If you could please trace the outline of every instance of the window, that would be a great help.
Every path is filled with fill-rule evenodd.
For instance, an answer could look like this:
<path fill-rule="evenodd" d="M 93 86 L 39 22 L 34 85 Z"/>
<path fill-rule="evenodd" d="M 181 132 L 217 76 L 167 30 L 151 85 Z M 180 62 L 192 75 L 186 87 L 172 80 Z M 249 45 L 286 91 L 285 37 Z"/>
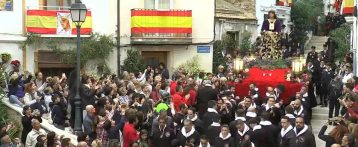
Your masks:
<path fill-rule="evenodd" d="M 173 9 L 174 2 L 173 1 L 175 0 L 145 0 L 144 7 L 147 9 Z"/>
<path fill-rule="evenodd" d="M 71 4 L 75 2 L 75 0 L 44 0 L 44 4 L 43 5 L 45 10 L 61 10 L 70 8 Z"/>

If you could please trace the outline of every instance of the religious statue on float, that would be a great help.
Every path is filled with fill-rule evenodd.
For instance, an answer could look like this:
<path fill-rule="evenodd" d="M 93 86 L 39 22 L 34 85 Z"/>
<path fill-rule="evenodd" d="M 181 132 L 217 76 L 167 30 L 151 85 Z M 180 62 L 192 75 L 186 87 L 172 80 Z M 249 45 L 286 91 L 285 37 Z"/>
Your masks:
<path fill-rule="evenodd" d="M 274 59 L 279 60 L 277 59 L 282 59 L 282 51 L 280 43 L 281 26 L 281 22 L 280 21 L 277 17 L 275 11 L 271 10 L 272 11 L 269 11 L 267 19 L 263 22 L 261 31 L 263 44 L 263 48 L 260 51 L 260 57 L 263 59 Z"/>

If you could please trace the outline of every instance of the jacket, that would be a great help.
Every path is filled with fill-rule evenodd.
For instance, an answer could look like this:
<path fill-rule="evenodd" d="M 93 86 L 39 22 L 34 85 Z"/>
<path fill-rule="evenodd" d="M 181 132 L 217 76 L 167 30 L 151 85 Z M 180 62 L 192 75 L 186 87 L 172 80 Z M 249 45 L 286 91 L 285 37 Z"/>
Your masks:
<path fill-rule="evenodd" d="M 294 127 L 290 126 L 285 130 L 281 129 L 280 133 L 279 134 L 278 139 L 279 147 L 290 147 L 290 140 L 294 138 L 295 136 L 295 132 L 294 134 L 293 128 Z"/>
<path fill-rule="evenodd" d="M 336 143 L 335 139 L 332 137 L 328 135 L 324 135 L 327 129 L 327 126 L 325 125 L 323 125 L 318 135 L 318 138 L 326 142 L 326 147 L 331 147 L 332 144 Z"/>
<path fill-rule="evenodd" d="M 216 137 L 214 142 L 214 146 L 217 147 L 225 147 L 234 146 L 234 139 L 232 138 L 230 133 L 229 132 L 228 136 L 224 137 L 223 136 L 220 132 L 219 136 Z"/>
<path fill-rule="evenodd" d="M 13 95 L 17 96 L 17 97 L 21 98 L 25 96 L 25 92 L 24 89 L 25 91 L 24 85 L 29 82 L 30 82 L 30 81 L 32 77 L 30 74 L 29 76 L 26 80 L 22 80 L 23 76 L 21 75 L 16 79 L 10 80 L 10 83 L 8 89 L 9 87 L 9 91 L 8 96 Z"/>
<path fill-rule="evenodd" d="M 153 128 L 152 133 L 151 131 L 150 137 L 152 141 L 152 146 L 155 147 L 165 147 L 170 146 L 172 140 L 175 139 L 175 135 L 173 129 L 169 128 L 171 127 L 166 126 L 163 130 L 160 130 L 159 127 L 157 127 Z"/>
<path fill-rule="evenodd" d="M 175 112 L 179 112 L 180 110 L 180 106 L 182 103 L 186 104 L 189 102 L 178 93 L 175 93 L 172 98 L 172 99 L 174 106 Z"/>
<path fill-rule="evenodd" d="M 178 146 L 186 146 L 184 145 L 188 142 L 191 143 L 195 145 L 199 145 L 200 141 L 200 134 L 196 131 L 194 127 L 193 126 L 190 132 L 185 132 L 185 128 L 183 127 L 179 132 L 177 136 L 178 144 L 179 142 Z"/>
<path fill-rule="evenodd" d="M 199 116 L 201 119 L 203 115 L 206 111 L 208 107 L 208 101 L 213 100 L 217 100 L 217 98 L 218 92 L 211 87 L 211 85 L 204 85 L 206 86 L 198 90 L 197 95 L 197 104 Z"/>
<path fill-rule="evenodd" d="M 312 132 L 308 130 L 308 126 L 306 124 L 303 129 L 299 132 L 295 131 L 297 130 L 296 127 L 292 130 L 294 130 L 295 134 L 294 138 L 290 140 L 290 147 L 316 147 L 315 137 L 314 136 Z"/>
<path fill-rule="evenodd" d="M 134 125 L 132 124 L 128 124 L 130 123 L 126 122 L 123 129 L 123 146 L 125 147 L 129 147 L 132 142 L 136 142 L 139 138 L 139 135 L 138 135 Z"/>

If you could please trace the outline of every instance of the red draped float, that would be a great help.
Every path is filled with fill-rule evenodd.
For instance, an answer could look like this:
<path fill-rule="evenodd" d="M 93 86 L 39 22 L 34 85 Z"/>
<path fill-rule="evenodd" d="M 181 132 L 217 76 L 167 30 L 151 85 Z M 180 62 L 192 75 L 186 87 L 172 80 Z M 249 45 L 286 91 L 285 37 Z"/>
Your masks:
<path fill-rule="evenodd" d="M 280 96 L 283 100 L 285 104 L 287 104 L 291 101 L 289 101 L 290 97 L 295 95 L 296 92 L 300 91 L 301 88 L 303 84 L 297 82 L 289 81 L 286 80 L 286 76 L 289 71 L 291 71 L 292 70 L 288 68 L 278 69 L 263 69 L 256 67 L 252 67 L 249 71 L 247 78 L 246 78 L 240 83 L 236 83 L 235 86 L 235 94 L 238 96 L 243 97 L 248 95 L 249 87 L 250 84 L 252 83 L 256 84 L 257 88 L 259 88 L 259 90 L 261 98 L 265 97 L 266 89 L 267 87 L 272 86 L 270 87 L 275 87 L 280 84 L 284 86 L 285 90 Z"/>

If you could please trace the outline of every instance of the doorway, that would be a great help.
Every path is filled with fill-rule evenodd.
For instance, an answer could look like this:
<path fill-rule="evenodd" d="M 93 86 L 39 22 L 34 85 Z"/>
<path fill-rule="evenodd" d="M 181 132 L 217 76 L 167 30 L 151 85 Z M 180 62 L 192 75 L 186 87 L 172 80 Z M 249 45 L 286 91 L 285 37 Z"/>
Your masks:
<path fill-rule="evenodd" d="M 141 53 L 143 57 L 144 61 L 144 62 L 146 65 L 150 65 L 152 67 L 158 67 L 160 63 L 165 63 L 163 64 L 167 65 L 167 56 L 168 52 L 164 51 L 142 51 Z"/>

